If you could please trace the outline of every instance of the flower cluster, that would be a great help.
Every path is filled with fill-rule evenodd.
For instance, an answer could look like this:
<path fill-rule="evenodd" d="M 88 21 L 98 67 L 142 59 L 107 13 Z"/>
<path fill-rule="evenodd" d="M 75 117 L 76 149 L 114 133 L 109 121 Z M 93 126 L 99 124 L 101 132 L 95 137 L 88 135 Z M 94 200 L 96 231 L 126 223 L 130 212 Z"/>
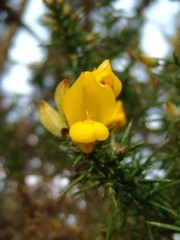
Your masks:
<path fill-rule="evenodd" d="M 62 137 L 64 131 L 68 132 L 67 136 L 86 153 L 92 152 L 96 141 L 105 141 L 109 136 L 109 129 L 123 127 L 126 123 L 126 118 L 122 102 L 121 100 L 116 101 L 116 98 L 119 94 L 122 88 L 121 82 L 113 72 L 110 64 L 108 60 L 105 60 L 99 67 L 91 72 L 89 71 L 82 72 L 79 77 L 70 88 L 69 84 L 67 80 L 63 80 L 58 86 L 55 93 L 55 101 L 58 111 L 52 108 L 49 104 L 44 101 L 40 102 L 39 110 L 40 120 L 44 127 L 57 137 Z"/>

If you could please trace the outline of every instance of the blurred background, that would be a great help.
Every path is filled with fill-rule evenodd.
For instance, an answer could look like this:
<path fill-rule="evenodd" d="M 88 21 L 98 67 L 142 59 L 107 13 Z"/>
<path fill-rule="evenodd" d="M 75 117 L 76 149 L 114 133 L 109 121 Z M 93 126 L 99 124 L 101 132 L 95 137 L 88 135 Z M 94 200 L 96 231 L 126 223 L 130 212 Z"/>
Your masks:
<path fill-rule="evenodd" d="M 121 78 L 123 89 L 119 97 L 124 103 L 128 121 L 133 120 L 133 132 L 130 140 L 134 143 L 146 141 L 146 147 L 142 149 L 140 154 L 142 160 L 151 154 L 163 140 L 168 126 L 165 109 L 166 100 L 172 101 L 176 106 L 180 106 L 179 60 L 180 56 L 180 14 L 180 2 L 175 0 L 104 0 L 100 1 L 78 0 L 74 1 L 54 0 L 0 0 L 0 7 L 0 150 L 0 240 L 46 239 L 50 240 L 87 239 L 104 239 L 104 227 L 103 222 L 107 215 L 108 199 L 101 197 L 101 190 L 93 191 L 75 196 L 70 192 L 65 199 L 59 200 L 61 192 L 67 187 L 74 175 L 72 168 L 74 156 L 64 147 L 60 146 L 59 140 L 50 135 L 40 124 L 37 110 L 39 102 L 44 99 L 54 106 L 54 92 L 58 83 L 65 78 L 69 79 L 72 84 L 83 70 L 91 70 L 96 67 L 105 59 L 109 59 L 115 72 Z M 180 140 L 177 126 L 168 133 L 172 143 L 165 146 L 159 157 L 167 160 L 162 164 L 156 164 L 147 174 L 148 178 L 170 176 L 179 179 L 180 157 Z M 145 234 L 145 230 L 141 225 L 140 219 L 131 226 L 134 230 L 131 234 L 122 233 L 122 238 L 111 239 L 147 239 L 146 235 L 137 237 L 136 233 L 140 230 Z M 157 239 L 179 239 L 177 234 L 168 233 L 156 232 Z M 180 203 L 178 198 L 176 204 Z"/>

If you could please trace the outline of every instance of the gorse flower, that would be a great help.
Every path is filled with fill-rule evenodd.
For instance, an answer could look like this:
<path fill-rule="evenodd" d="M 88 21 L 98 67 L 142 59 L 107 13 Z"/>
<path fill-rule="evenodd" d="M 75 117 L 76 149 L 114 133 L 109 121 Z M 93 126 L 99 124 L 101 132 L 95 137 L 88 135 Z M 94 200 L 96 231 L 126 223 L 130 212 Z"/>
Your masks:
<path fill-rule="evenodd" d="M 109 136 L 109 128 L 122 128 L 126 123 L 126 119 L 124 109 L 121 101 L 115 101 L 120 92 L 122 87 L 120 80 L 112 71 L 109 61 L 105 60 L 98 68 L 91 72 L 87 71 L 83 72 L 70 88 L 69 84 L 67 80 L 63 80 L 58 86 L 55 93 L 55 101 L 57 106 L 58 112 L 55 110 L 48 104 L 44 101 L 41 102 L 39 109 L 40 119 L 45 128 L 57 137 L 61 137 L 64 129 L 69 129 L 69 133 L 68 135 L 74 143 L 78 145 L 84 152 L 89 153 L 93 150 L 96 141 L 105 141 Z"/>

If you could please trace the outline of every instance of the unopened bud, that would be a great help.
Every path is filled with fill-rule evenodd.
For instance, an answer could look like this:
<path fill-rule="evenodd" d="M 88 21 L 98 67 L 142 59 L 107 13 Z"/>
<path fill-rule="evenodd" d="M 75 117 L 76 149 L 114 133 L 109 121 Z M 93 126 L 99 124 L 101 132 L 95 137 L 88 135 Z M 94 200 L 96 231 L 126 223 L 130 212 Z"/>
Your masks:
<path fill-rule="evenodd" d="M 68 15 L 70 13 L 71 9 L 70 5 L 67 3 L 65 3 L 63 7 L 63 13 L 64 15 Z"/>
<path fill-rule="evenodd" d="M 167 101 L 166 104 L 166 112 L 169 117 L 173 119 L 177 117 L 180 117 L 180 109 L 175 106 L 174 104 L 169 101 Z"/>
<path fill-rule="evenodd" d="M 128 151 L 129 147 L 127 146 L 121 146 L 117 143 L 114 143 L 113 146 L 115 154 L 117 154 L 117 155 L 121 153 L 122 154 Z"/>
<path fill-rule="evenodd" d="M 86 42 L 94 42 L 97 38 L 95 34 L 87 34 L 86 38 Z"/>
<path fill-rule="evenodd" d="M 143 55 L 139 55 L 138 57 L 137 55 L 137 59 L 141 62 L 149 67 L 155 67 L 159 66 L 159 62 L 157 58 L 148 57 Z"/>

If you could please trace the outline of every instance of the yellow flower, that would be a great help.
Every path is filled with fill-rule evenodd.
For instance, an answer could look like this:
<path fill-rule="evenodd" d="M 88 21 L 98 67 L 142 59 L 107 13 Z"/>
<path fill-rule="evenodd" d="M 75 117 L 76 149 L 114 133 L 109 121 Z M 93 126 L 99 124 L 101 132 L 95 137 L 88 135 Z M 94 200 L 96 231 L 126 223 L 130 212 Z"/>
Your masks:
<path fill-rule="evenodd" d="M 92 151 L 96 141 L 101 141 L 106 140 L 109 136 L 109 132 L 108 128 L 113 126 L 120 127 L 124 126 L 126 122 L 126 119 L 121 100 L 116 102 L 115 96 L 121 91 L 121 82 L 113 73 L 108 60 L 105 60 L 95 71 L 91 72 L 86 71 L 82 73 L 73 85 L 69 88 L 68 82 L 65 80 L 60 83 L 55 92 L 55 100 L 59 113 L 53 109 L 46 103 L 43 101 L 40 106 L 39 110 L 41 122 L 50 132 L 59 137 L 63 136 L 61 131 L 65 128 L 69 128 L 69 136 L 73 142 L 77 144 L 84 152 L 88 153 Z"/>

